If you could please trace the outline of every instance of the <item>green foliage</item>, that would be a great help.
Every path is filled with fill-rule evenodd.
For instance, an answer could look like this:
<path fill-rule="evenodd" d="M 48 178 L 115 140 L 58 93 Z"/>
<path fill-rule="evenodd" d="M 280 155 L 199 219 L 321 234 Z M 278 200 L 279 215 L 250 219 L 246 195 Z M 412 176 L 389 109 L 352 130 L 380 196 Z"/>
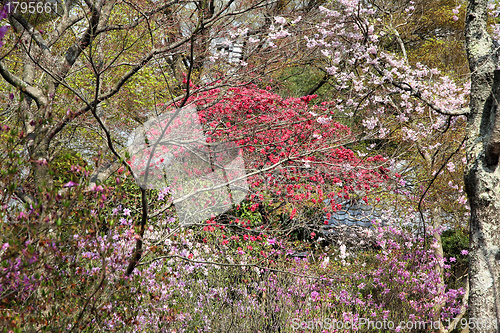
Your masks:
<path fill-rule="evenodd" d="M 285 97 L 299 97 L 303 96 L 321 80 L 325 74 L 322 70 L 314 66 L 308 65 L 303 66 L 285 67 L 280 73 L 278 77 L 270 83 L 271 86 L 276 85 L 278 85 L 278 93 Z M 326 99 L 328 90 L 323 87 L 315 92 L 320 97 L 314 101 Z"/>
<path fill-rule="evenodd" d="M 71 181 L 78 183 L 80 182 L 80 177 L 71 168 L 77 166 L 81 167 L 85 169 L 89 165 L 84 159 L 81 154 L 71 149 L 64 149 L 56 155 L 50 164 L 50 170 L 52 174 L 53 172 L 54 184 L 55 186 L 59 187 L 68 182 Z"/>
<path fill-rule="evenodd" d="M 453 229 L 449 229 L 443 232 L 441 236 L 444 254 L 445 258 L 448 258 L 448 262 L 451 266 L 452 275 L 447 279 L 447 283 L 453 286 L 461 287 L 459 279 L 466 273 L 469 265 L 468 255 L 463 255 L 462 250 L 469 250 L 469 232 L 464 228 L 455 228 Z M 450 261 L 449 257 L 457 259 L 455 261 Z"/>
<path fill-rule="evenodd" d="M 389 51 L 403 55 L 402 51 L 393 29 L 397 30 L 405 46 L 408 58 L 409 64 L 421 63 L 432 68 L 436 68 L 445 73 L 457 77 L 462 77 L 468 74 L 468 66 L 465 51 L 465 42 L 463 33 L 466 7 L 465 1 L 445 0 L 430 1 L 418 0 L 414 2 L 410 17 L 407 12 L 401 10 L 402 3 L 396 0 L 386 1 L 388 13 L 381 23 L 387 33 L 382 38 L 384 47 Z M 455 20 L 453 11 L 459 5 L 461 6 Z"/>
<path fill-rule="evenodd" d="M 468 260 L 467 257 L 461 254 L 462 250 L 469 250 L 469 235 L 468 231 L 464 228 L 456 228 L 454 229 L 449 229 L 443 232 L 442 236 L 443 249 L 445 256 L 451 256 L 457 258 L 457 265 L 467 264 Z"/>
<path fill-rule="evenodd" d="M 252 209 L 252 202 L 247 201 L 243 201 L 240 205 L 239 209 L 236 210 L 236 216 L 237 216 L 241 219 L 248 221 L 249 226 L 253 227 L 254 226 L 258 226 L 262 224 L 263 222 L 263 218 L 261 214 L 258 210 Z"/>

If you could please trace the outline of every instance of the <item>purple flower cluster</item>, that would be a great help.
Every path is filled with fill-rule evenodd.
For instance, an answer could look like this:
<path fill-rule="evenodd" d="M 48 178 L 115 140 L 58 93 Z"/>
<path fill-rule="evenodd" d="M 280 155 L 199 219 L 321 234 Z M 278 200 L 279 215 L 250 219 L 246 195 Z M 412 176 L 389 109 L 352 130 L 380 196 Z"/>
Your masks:
<path fill-rule="evenodd" d="M 7 25 L 3 26 L 0 26 L 0 47 L 2 47 L 4 43 L 3 40 L 7 31 L 9 27 L 8 23 Z M 1 21 L 7 17 L 9 13 L 9 6 L 5 5 L 0 12 L 0 21 Z"/>
<path fill-rule="evenodd" d="M 262 239 L 260 246 L 254 236 L 254 246 L 264 248 L 269 252 L 264 262 L 253 250 L 239 252 L 228 245 L 200 241 L 199 233 L 192 230 L 169 229 L 172 224 L 171 218 L 167 224 L 157 221 L 149 225 L 143 237 L 143 258 L 131 276 L 124 276 L 138 238 L 129 209 L 122 206 L 113 209 L 110 218 L 120 221 L 106 233 L 79 232 L 71 237 L 74 249 L 62 255 L 56 245 L 50 242 L 37 250 L 28 241 L 17 256 L 4 260 L 0 273 L 0 296 L 5 297 L 13 292 L 18 299 L 25 300 L 48 289 L 49 269 L 29 269 L 42 266 L 41 255 L 61 258 L 52 265 L 52 278 L 59 275 L 62 288 L 70 289 L 77 306 L 79 297 L 95 292 L 85 321 L 96 331 L 167 332 L 193 332 L 226 331 L 229 326 L 241 331 L 277 330 L 281 327 L 288 327 L 297 317 L 301 322 L 320 317 L 357 323 L 362 317 L 377 320 L 427 320 L 437 318 L 444 320 L 457 316 L 464 291 L 447 288 L 437 268 L 449 269 L 444 260 L 435 256 L 433 247 L 425 248 L 422 239 L 400 228 L 377 226 L 375 234 L 380 251 L 352 254 L 346 249 L 322 254 L 319 258 L 309 255 L 303 258 L 289 256 L 294 251 L 289 244 L 277 238 Z M 1 246 L 0 255 L 3 259 L 13 245 L 6 243 Z M 74 317 L 64 325 L 71 328 L 74 323 Z M 68 305 L 74 300 L 66 299 Z"/>

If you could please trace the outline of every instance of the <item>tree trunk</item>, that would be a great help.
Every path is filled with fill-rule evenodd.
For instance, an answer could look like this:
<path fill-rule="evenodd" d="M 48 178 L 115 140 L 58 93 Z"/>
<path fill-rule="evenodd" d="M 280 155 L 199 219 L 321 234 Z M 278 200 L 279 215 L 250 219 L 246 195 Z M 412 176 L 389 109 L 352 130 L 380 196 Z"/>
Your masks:
<path fill-rule="evenodd" d="M 498 113 L 498 101 L 500 97 L 500 71 L 497 67 L 498 63 L 497 47 L 487 31 L 487 10 L 488 0 L 469 0 L 466 21 L 466 45 L 471 77 L 470 113 L 468 117 L 468 135 L 466 147 L 467 159 L 467 168 L 465 174 L 465 184 L 471 208 L 470 233 L 470 264 L 469 281 L 470 285 L 469 312 L 470 332 L 500 332 L 500 302 L 500 179 L 499 159 L 500 151 L 500 117 Z"/>

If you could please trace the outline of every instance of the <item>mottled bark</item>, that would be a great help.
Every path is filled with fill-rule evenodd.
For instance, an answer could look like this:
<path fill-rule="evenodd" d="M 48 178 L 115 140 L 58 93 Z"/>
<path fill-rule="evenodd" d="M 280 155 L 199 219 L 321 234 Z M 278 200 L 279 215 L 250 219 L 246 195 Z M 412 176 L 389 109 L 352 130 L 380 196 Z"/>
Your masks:
<path fill-rule="evenodd" d="M 212 34 L 211 30 L 201 26 L 200 29 L 200 34 L 199 38 L 197 42 L 198 46 L 197 51 L 197 55 L 195 59 L 193 59 L 194 63 L 193 69 L 201 78 L 204 63 L 205 63 L 209 51 L 209 47 L 212 40 Z M 208 1 L 199 1 L 198 5 L 201 9 L 198 15 L 198 19 L 201 23 L 202 21 L 211 19 L 215 13 L 214 0 L 210 0 Z"/>
<path fill-rule="evenodd" d="M 487 24 L 487 10 L 488 0 L 470 0 L 467 11 L 466 24 L 466 45 L 471 75 L 470 112 L 468 116 L 468 137 L 466 146 L 467 160 L 467 167 L 465 175 L 465 184 L 471 208 L 470 233 L 470 266 L 469 279 L 470 285 L 469 318 L 490 325 L 475 325 L 470 327 L 470 332 L 500 332 L 500 326 L 500 253 L 500 172 L 499 165 L 500 143 L 500 117 L 498 113 L 498 101 L 500 97 L 500 73 L 498 66 L 497 46 L 486 30 Z"/>

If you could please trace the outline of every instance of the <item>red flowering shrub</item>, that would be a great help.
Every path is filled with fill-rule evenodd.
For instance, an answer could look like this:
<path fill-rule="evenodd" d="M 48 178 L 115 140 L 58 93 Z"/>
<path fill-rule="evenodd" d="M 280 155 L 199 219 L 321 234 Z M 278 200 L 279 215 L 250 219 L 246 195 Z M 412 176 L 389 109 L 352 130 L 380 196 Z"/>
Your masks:
<path fill-rule="evenodd" d="M 292 220 L 298 214 L 297 209 L 309 205 L 323 208 L 323 201 L 329 198 L 333 212 L 341 208 L 335 198 L 349 199 L 355 190 L 358 193 L 367 193 L 389 179 L 388 170 L 380 165 L 385 160 L 380 156 L 375 156 L 364 159 L 358 158 L 353 151 L 344 146 L 356 140 L 348 127 L 333 120 L 335 113 L 329 109 L 327 102 L 319 106 L 308 106 L 309 102 L 314 99 L 316 95 L 299 98 L 284 98 L 267 90 L 260 89 L 254 85 L 249 84 L 229 89 L 222 95 L 220 89 L 213 89 L 191 98 L 190 102 L 197 105 L 201 124 L 203 124 L 208 143 L 227 142 L 236 143 L 242 151 L 251 192 L 249 198 L 253 204 L 254 211 L 261 202 L 281 204 L 287 203 L 285 210 Z"/>

